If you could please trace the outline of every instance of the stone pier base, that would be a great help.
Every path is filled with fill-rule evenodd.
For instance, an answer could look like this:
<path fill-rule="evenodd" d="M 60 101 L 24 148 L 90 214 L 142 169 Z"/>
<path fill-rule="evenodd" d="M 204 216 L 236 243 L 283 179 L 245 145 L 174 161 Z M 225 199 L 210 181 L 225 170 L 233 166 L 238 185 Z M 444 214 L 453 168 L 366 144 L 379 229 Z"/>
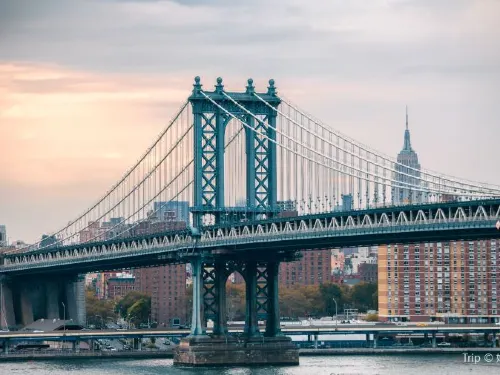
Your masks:
<path fill-rule="evenodd" d="M 289 337 L 265 337 L 247 338 L 223 337 L 219 338 L 203 337 L 187 337 L 182 339 L 179 345 L 174 351 L 174 364 L 179 365 L 197 366 L 248 365 L 299 365 L 299 355 L 298 348 L 294 345 Z"/>

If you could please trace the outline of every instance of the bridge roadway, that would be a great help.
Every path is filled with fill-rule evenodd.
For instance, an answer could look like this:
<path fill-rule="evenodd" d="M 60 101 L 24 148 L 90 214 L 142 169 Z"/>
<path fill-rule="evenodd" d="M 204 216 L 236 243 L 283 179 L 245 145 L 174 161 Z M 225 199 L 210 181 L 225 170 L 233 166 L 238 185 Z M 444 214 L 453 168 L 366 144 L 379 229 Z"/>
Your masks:
<path fill-rule="evenodd" d="M 307 326 L 287 327 L 281 329 L 282 333 L 288 336 L 295 335 L 320 335 L 351 334 L 439 334 L 450 333 L 463 334 L 468 333 L 485 334 L 500 334 L 500 326 L 488 324 L 466 325 L 445 325 L 409 326 L 383 325 L 384 324 L 372 325 L 359 325 L 319 326 L 313 327 Z M 187 329 L 175 329 L 171 330 L 159 329 L 147 329 L 143 330 L 110 330 L 90 331 L 88 330 L 72 331 L 35 332 L 17 331 L 10 332 L 0 331 L 0 341 L 7 340 L 11 342 L 16 341 L 36 340 L 39 341 L 79 341 L 95 339 L 107 339 L 165 337 L 182 337 L 187 336 L 191 331 Z M 234 334 L 243 333 L 243 328 L 230 328 L 229 332 Z M 208 334 L 212 330 L 207 330 Z"/>
<path fill-rule="evenodd" d="M 189 230 L 162 233 L 90 243 L 76 244 L 25 251 L 4 253 L 0 268 L 0 275 L 15 276 L 31 276 L 35 274 L 79 273 L 176 263 L 186 263 L 194 256 L 215 254 L 233 257 L 249 251 L 256 256 L 260 253 L 291 253 L 302 250 L 401 243 L 411 243 L 462 240 L 472 240 L 500 238 L 500 231 L 494 227 L 500 216 L 500 199 L 489 200 L 397 206 L 271 219 L 261 221 L 247 222 L 202 228 L 198 238 Z"/>

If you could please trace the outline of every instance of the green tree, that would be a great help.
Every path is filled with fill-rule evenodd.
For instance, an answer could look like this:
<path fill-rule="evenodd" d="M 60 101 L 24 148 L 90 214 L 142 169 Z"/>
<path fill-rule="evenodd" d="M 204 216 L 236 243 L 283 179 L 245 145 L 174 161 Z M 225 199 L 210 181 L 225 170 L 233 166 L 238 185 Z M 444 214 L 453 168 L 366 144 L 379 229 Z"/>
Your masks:
<path fill-rule="evenodd" d="M 279 294 L 280 312 L 281 316 L 285 316 L 295 318 L 319 315 L 324 315 L 324 303 L 318 287 L 314 286 L 295 286 L 288 288 L 281 288 Z"/>
<path fill-rule="evenodd" d="M 138 299 L 132 306 L 127 309 L 127 317 L 136 325 L 140 324 L 144 322 L 148 321 L 151 311 L 151 298 L 148 296 Z"/>
<path fill-rule="evenodd" d="M 325 313 L 333 316 L 336 311 L 335 300 L 337 304 L 337 313 L 339 314 L 343 313 L 344 308 L 351 304 L 350 296 L 350 292 L 349 287 L 343 285 L 341 286 L 337 284 L 329 283 L 320 285 L 319 290 L 322 299 L 324 304 L 324 309 Z"/>
<path fill-rule="evenodd" d="M 353 307 L 357 309 L 361 312 L 365 312 L 368 310 L 376 310 L 376 304 L 374 304 L 374 295 L 377 291 L 377 284 L 373 283 L 361 283 L 352 287 L 351 294 L 351 303 Z"/>
<path fill-rule="evenodd" d="M 124 319 L 128 319 L 133 316 L 135 316 L 134 323 L 141 323 L 147 321 L 149 316 L 151 312 L 151 297 L 147 294 L 136 291 L 131 291 L 116 303 L 115 311 Z"/>
<path fill-rule="evenodd" d="M 95 294 L 95 290 L 89 288 L 86 292 L 86 311 L 87 321 L 89 325 L 93 325 L 101 329 L 108 319 L 116 320 L 116 317 L 114 301 L 108 300 L 101 300 L 97 298 Z"/>

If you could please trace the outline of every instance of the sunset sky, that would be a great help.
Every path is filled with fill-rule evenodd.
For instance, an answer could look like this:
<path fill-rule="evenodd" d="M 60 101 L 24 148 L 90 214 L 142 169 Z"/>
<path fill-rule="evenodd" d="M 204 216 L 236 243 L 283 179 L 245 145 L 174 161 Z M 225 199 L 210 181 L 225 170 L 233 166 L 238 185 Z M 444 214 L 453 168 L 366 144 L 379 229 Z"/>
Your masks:
<path fill-rule="evenodd" d="M 252 77 L 258 89 L 264 90 L 269 78 L 275 78 L 279 92 L 332 127 L 395 158 L 403 144 L 405 105 L 409 106 L 412 143 L 419 155 L 422 167 L 469 179 L 500 184 L 499 162 L 500 156 L 500 30 L 498 26 L 499 0 L 181 0 L 175 1 L 147 0 L 0 0 L 0 224 L 6 224 L 10 240 L 36 241 L 42 234 L 54 231 L 76 216 L 107 190 L 143 152 L 190 93 L 194 76 L 200 75 L 205 88 L 210 88 L 221 75 L 228 90 L 243 90 L 247 78 Z"/>

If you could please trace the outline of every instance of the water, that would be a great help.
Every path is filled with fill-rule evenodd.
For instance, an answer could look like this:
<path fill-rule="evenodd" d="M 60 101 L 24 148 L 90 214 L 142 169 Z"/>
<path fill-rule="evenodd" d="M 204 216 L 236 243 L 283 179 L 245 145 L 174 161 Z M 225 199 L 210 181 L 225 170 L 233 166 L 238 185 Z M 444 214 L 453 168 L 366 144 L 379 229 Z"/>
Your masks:
<path fill-rule="evenodd" d="M 424 375 L 428 374 L 449 375 L 474 374 L 491 375 L 500 373 L 500 361 L 496 363 L 496 354 L 492 363 L 485 363 L 483 354 L 479 363 L 465 363 L 463 354 L 449 355 L 357 356 L 300 357 L 300 366 L 288 367 L 219 368 L 190 368 L 174 367 L 171 359 L 156 360 L 69 360 L 38 362 L 31 361 L 25 362 L 0 363 L 0 375 L 65 375 L 69 374 L 88 375 L 154 375 L 158 374 L 181 375 L 217 375 L 221 374 L 228 375 L 321 375 L 325 374 L 344 375 L 373 375 L 377 374 L 386 375 Z"/>

